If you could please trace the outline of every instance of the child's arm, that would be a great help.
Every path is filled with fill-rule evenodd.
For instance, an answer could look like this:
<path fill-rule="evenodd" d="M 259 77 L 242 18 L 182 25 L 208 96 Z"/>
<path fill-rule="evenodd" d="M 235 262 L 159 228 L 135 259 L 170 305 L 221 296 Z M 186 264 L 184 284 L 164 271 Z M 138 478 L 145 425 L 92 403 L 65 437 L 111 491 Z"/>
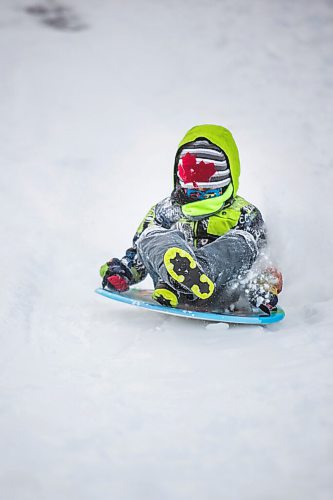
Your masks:
<path fill-rule="evenodd" d="M 256 243 L 257 247 L 259 251 L 263 249 L 267 244 L 267 233 L 265 224 L 261 213 L 258 208 L 251 204 L 242 207 L 242 212 L 237 225 L 234 229 L 242 230 L 250 233 L 253 237 Z"/>
<path fill-rule="evenodd" d="M 265 250 L 267 247 L 268 242 L 266 226 L 260 211 L 253 205 L 247 205 L 242 210 L 242 214 L 235 229 L 246 231 L 252 235 L 256 243 L 259 255 L 262 252 L 266 254 Z M 262 270 L 254 279 L 260 283 L 260 280 L 270 286 L 270 292 L 274 294 L 273 298 L 276 302 L 272 305 L 276 306 L 277 301 L 274 297 L 278 295 L 282 290 L 283 286 L 283 278 L 281 273 L 273 264 L 268 261 L 266 265 Z M 256 299 L 260 296 L 261 288 L 249 289 L 251 294 L 258 294 L 254 296 Z M 267 302 L 266 305 L 268 307 Z"/>
<path fill-rule="evenodd" d="M 100 274 L 102 278 L 102 284 L 103 288 L 108 287 L 116 290 L 119 292 L 123 292 L 129 289 L 130 286 L 143 280 L 147 275 L 147 271 L 138 256 L 136 242 L 144 230 L 151 224 L 156 224 L 155 213 L 155 205 L 149 211 L 139 226 L 133 239 L 133 245 L 129 248 L 121 259 L 113 258 L 110 260 L 100 268 Z"/>

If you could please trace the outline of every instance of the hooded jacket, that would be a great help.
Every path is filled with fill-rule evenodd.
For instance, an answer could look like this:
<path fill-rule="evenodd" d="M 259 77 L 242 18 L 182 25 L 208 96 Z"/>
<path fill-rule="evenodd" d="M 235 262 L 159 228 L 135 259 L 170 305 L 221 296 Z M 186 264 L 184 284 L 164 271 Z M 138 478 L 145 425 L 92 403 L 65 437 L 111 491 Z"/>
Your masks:
<path fill-rule="evenodd" d="M 179 145 L 176 155 L 174 165 L 173 180 L 175 190 L 179 186 L 177 172 L 180 153 L 184 146 L 198 139 L 205 139 L 209 141 L 220 148 L 225 154 L 230 172 L 232 181 L 223 195 L 218 197 L 208 199 L 189 203 L 182 205 L 182 211 L 184 215 L 189 217 L 206 216 L 217 212 L 223 207 L 225 202 L 229 199 L 236 196 L 239 185 L 240 165 L 238 149 L 232 135 L 229 130 L 221 126 L 213 125 L 201 125 L 192 128 L 188 131 Z"/>
<path fill-rule="evenodd" d="M 130 270 L 133 277 L 131 284 L 137 283 L 146 277 L 147 272 L 138 257 L 136 249 L 136 242 L 146 228 L 152 225 L 157 225 L 169 229 L 178 229 L 184 234 L 186 241 L 196 249 L 212 242 L 219 237 L 227 234 L 230 230 L 236 231 L 246 231 L 252 235 L 256 245 L 256 254 L 266 242 L 266 233 L 264 223 L 260 211 L 253 205 L 237 194 L 239 185 L 240 167 L 238 149 L 231 132 L 222 126 L 212 125 L 198 125 L 189 130 L 179 144 L 176 155 L 173 172 L 173 191 L 171 195 L 152 207 L 139 226 L 135 234 L 132 247 L 128 249 L 122 261 Z M 231 182 L 224 193 L 220 196 L 198 201 L 184 202 L 179 195 L 181 191 L 177 174 L 177 170 L 180 153 L 183 147 L 197 139 L 205 139 L 217 146 L 225 153 L 230 171 Z"/>

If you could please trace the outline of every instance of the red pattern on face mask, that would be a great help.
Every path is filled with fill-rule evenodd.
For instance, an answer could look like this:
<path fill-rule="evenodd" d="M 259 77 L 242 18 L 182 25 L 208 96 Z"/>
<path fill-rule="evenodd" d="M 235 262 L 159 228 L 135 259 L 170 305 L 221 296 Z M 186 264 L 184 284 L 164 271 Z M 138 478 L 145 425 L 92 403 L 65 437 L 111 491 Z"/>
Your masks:
<path fill-rule="evenodd" d="M 189 153 L 187 153 L 182 159 L 182 160 L 178 165 L 178 173 L 183 182 L 187 184 L 191 182 L 196 189 L 198 187 L 197 182 L 208 182 L 209 180 L 216 171 L 214 163 L 206 163 L 202 160 L 197 163 L 197 160 L 195 156 Z"/>

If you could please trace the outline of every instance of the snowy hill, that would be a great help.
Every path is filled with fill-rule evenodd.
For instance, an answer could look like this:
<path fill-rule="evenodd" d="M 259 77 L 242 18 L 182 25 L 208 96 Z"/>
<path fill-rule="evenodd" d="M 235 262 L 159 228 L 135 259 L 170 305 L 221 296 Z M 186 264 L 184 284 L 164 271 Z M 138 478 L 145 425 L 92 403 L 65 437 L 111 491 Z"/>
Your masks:
<path fill-rule="evenodd" d="M 1 261 L 0 437 L 0 489 L 3 500 L 107 499 L 210 500 L 328 500 L 332 498 L 332 346 L 332 197 L 333 7 L 331 2 L 242 0 L 108 2 L 104 0 L 39 1 L 3 0 L 0 8 L 1 94 L 0 148 L 2 253 Z M 98 267 L 112 256 L 121 256 L 141 219 L 152 204 L 170 193 L 172 164 L 178 142 L 191 126 L 202 123 L 216 123 L 231 128 L 240 150 L 242 168 L 240 193 L 261 208 L 270 231 L 274 258 L 284 273 L 285 289 L 280 301 L 288 313 L 283 323 L 269 327 L 224 327 L 161 316 L 107 301 L 92 292 L 99 284 Z"/>

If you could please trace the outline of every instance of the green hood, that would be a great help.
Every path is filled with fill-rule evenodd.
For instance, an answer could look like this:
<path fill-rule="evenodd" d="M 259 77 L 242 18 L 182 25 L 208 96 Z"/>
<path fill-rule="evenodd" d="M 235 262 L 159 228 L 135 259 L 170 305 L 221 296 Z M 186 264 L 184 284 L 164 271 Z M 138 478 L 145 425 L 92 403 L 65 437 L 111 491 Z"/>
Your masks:
<path fill-rule="evenodd" d="M 233 137 L 229 130 L 221 126 L 215 125 L 200 125 L 194 127 L 188 131 L 178 146 L 174 168 L 174 188 L 178 183 L 177 170 L 178 164 L 177 157 L 180 149 L 186 144 L 200 138 L 205 138 L 222 149 L 227 157 L 231 174 L 232 184 L 222 196 L 190 203 L 182 206 L 184 215 L 193 217 L 207 215 L 216 212 L 222 208 L 226 200 L 236 196 L 239 186 L 240 164 L 238 150 Z"/>

